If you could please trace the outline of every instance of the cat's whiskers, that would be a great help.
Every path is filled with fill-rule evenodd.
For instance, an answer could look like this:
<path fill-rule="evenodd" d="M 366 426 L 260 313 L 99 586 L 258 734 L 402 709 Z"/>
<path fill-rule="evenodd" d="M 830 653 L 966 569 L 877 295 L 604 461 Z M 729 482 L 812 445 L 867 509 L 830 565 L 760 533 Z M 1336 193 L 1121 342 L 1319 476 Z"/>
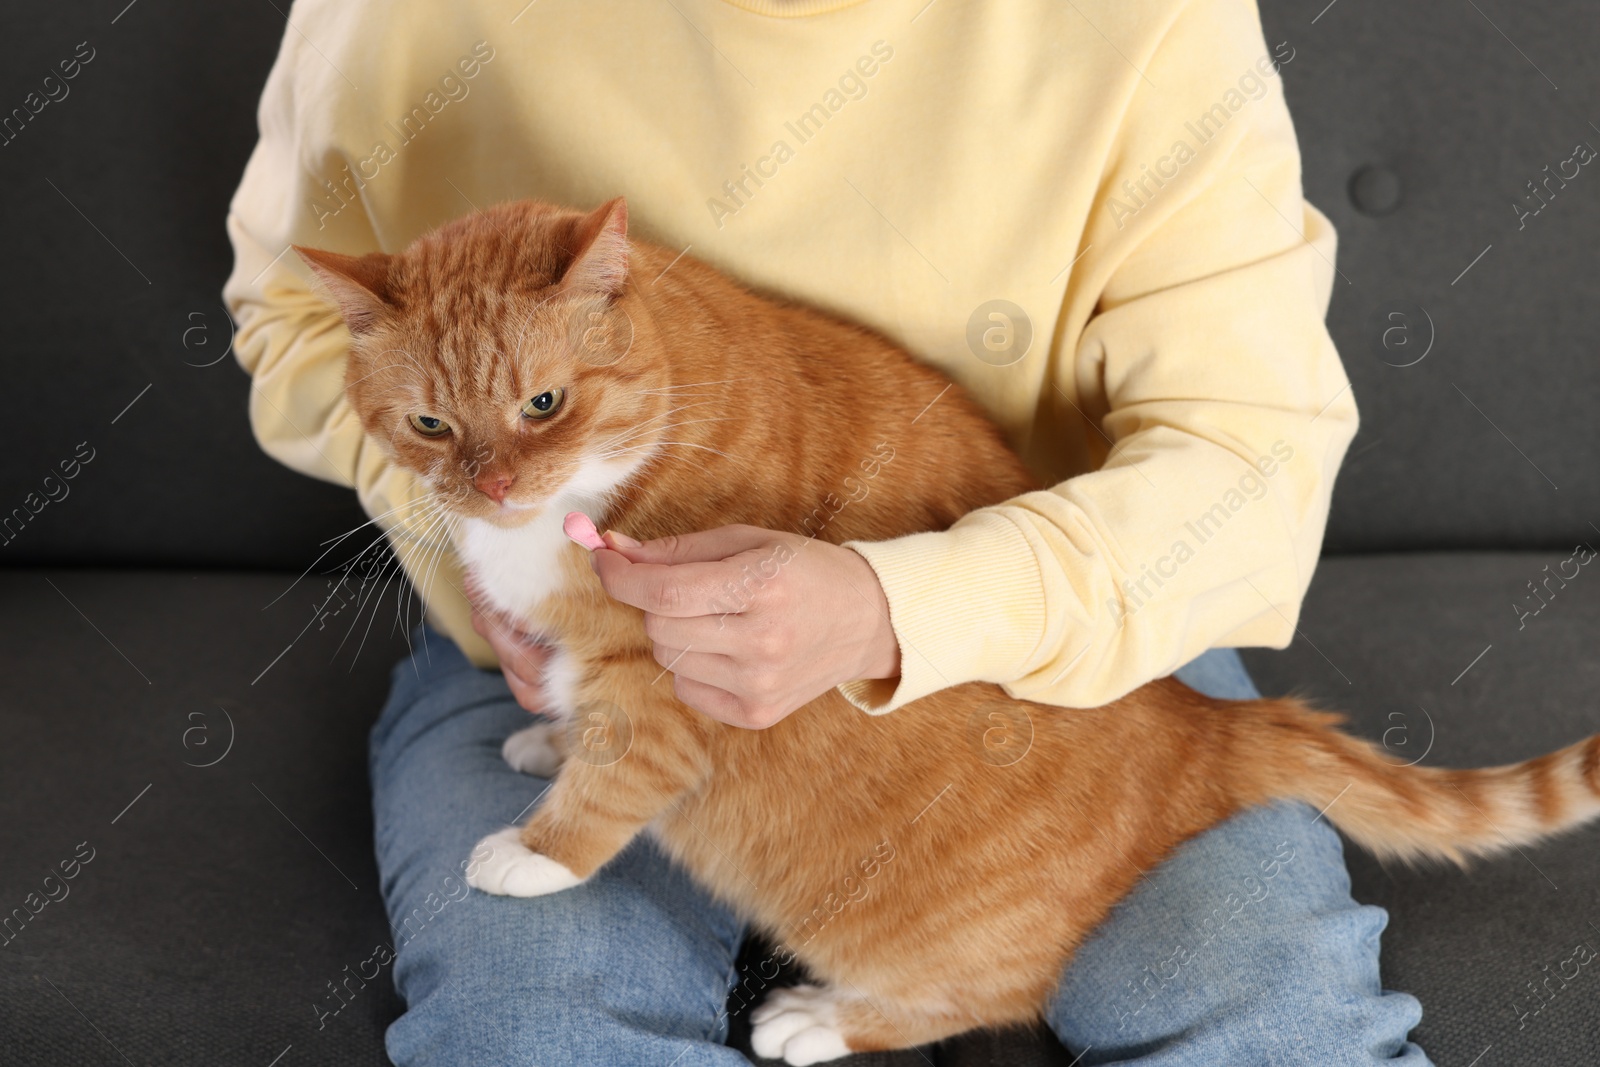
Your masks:
<path fill-rule="evenodd" d="M 359 658 L 360 653 L 370 632 L 372 624 L 377 618 L 380 606 L 390 584 L 395 576 L 403 572 L 404 568 L 397 554 L 391 558 L 392 567 L 386 567 L 388 575 L 383 582 L 382 587 L 372 601 L 373 605 L 373 610 L 361 642 L 352 658 L 351 669 Z M 397 620 L 400 615 L 405 587 L 403 583 L 397 590 L 396 614 Z"/>
<path fill-rule="evenodd" d="M 608 453 L 615 448 L 628 448 L 633 445 L 642 445 L 655 435 L 665 434 L 675 425 L 668 421 L 666 426 L 653 426 L 637 427 L 612 435 L 601 442 L 597 442 L 594 447 L 597 453 Z"/>
<path fill-rule="evenodd" d="M 709 446 L 691 442 L 671 441 L 655 441 L 646 445 L 632 446 L 600 456 L 599 459 L 610 459 L 625 454 L 650 454 L 654 452 L 660 447 L 676 446 L 693 448 L 711 452 L 729 459 L 734 459 L 731 455 Z"/>
<path fill-rule="evenodd" d="M 651 389 L 635 390 L 638 395 L 667 395 L 678 390 L 702 388 L 707 386 L 728 384 L 745 381 L 756 380 L 752 377 L 739 378 L 690 383 L 677 383 Z"/>
<path fill-rule="evenodd" d="M 444 519 L 441 540 L 423 574 L 423 587 L 419 592 L 421 603 L 428 603 L 433 583 L 450 543 L 450 536 L 456 524 L 457 516 L 447 514 Z"/>
<path fill-rule="evenodd" d="M 425 571 L 428 559 L 427 553 L 431 548 L 436 556 L 441 555 L 448 543 L 448 538 L 442 539 L 435 544 L 425 539 L 443 524 L 448 532 L 448 524 L 452 518 L 451 513 L 441 505 L 418 540 L 420 543 L 418 564 L 416 573 L 420 577 Z M 410 600 L 404 600 L 397 595 L 396 611 L 404 630 L 409 634 L 410 626 Z M 391 574 L 389 579 L 384 582 L 384 592 L 386 592 L 389 583 L 395 575 Z M 406 569 L 402 565 L 396 569 L 395 573 L 400 573 Z M 412 579 L 411 584 L 413 589 L 417 588 L 417 582 Z M 401 614 L 403 605 L 404 613 L 403 618 Z M 420 589 L 417 594 L 422 595 Z"/>
<path fill-rule="evenodd" d="M 600 459 L 620 452 L 648 446 L 661 438 L 653 438 L 646 440 L 636 436 L 622 442 L 614 444 L 603 452 L 596 454 Z M 715 417 L 707 419 L 687 420 L 661 427 L 653 428 L 653 432 L 665 433 L 674 428 L 708 422 L 738 421 L 732 417 Z"/>
<path fill-rule="evenodd" d="M 326 545 L 331 542 L 342 539 L 362 528 L 407 508 L 427 508 L 432 503 L 427 498 L 420 499 L 408 499 L 371 517 L 368 521 L 360 524 L 343 534 L 325 540 L 320 543 Z"/>
<path fill-rule="evenodd" d="M 661 419 L 670 417 L 692 409 L 714 403 L 712 400 L 701 400 L 686 404 L 681 404 L 669 407 L 665 410 L 630 426 L 612 439 L 624 438 L 640 432 L 647 432 L 651 424 Z"/>
<path fill-rule="evenodd" d="M 338 566 L 344 573 L 334 591 L 344 584 L 348 575 L 370 551 L 386 557 L 375 574 L 362 576 L 350 625 L 330 658 L 335 659 L 360 621 L 368 603 L 374 604 L 373 617 L 368 621 L 367 633 L 377 613 L 377 607 L 394 575 L 403 569 L 399 556 L 392 549 L 391 539 L 405 539 L 421 543 L 424 551 L 428 548 L 427 538 L 433 527 L 447 511 L 442 502 L 431 497 L 409 499 L 376 515 L 349 531 L 322 543 L 330 545 L 306 573 L 331 552 L 360 530 L 379 524 L 384 519 L 402 512 L 410 512 L 387 529 L 380 527 L 377 535 L 352 556 Z M 423 527 L 420 533 L 414 531 L 417 526 Z M 361 650 L 358 646 L 356 660 Z"/>
<path fill-rule="evenodd" d="M 396 624 L 406 636 L 408 647 L 410 647 L 409 635 L 411 628 L 410 612 L 413 598 L 405 598 L 404 591 L 408 585 L 413 592 L 417 592 L 417 583 L 412 576 L 412 572 L 402 565 L 390 575 L 389 582 L 397 576 L 402 576 L 402 581 L 397 589 L 396 608 Z M 421 572 L 420 561 L 416 571 Z M 425 605 L 420 607 L 425 613 Z M 388 582 L 384 584 L 386 592 Z"/>
<path fill-rule="evenodd" d="M 385 561 L 381 570 L 369 580 L 364 580 L 361 591 L 351 623 L 329 661 L 335 659 L 360 621 L 361 617 L 370 602 L 373 606 L 373 613 L 368 623 L 367 633 L 370 633 L 371 623 L 376 619 L 383 592 L 387 587 L 387 582 L 383 580 L 387 574 L 392 577 L 392 573 L 401 566 L 398 556 L 391 553 Z M 361 644 L 352 660 L 351 666 L 352 670 L 366 639 L 365 633 Z"/>
<path fill-rule="evenodd" d="M 430 524 L 423 538 L 433 538 L 436 533 L 437 539 L 426 541 L 419 551 L 425 553 L 432 551 L 437 555 L 450 546 L 449 532 L 456 514 L 448 508 L 442 508 Z"/>
<path fill-rule="evenodd" d="M 330 538 L 320 543 L 328 546 L 286 589 L 260 610 L 266 610 L 275 604 L 295 588 L 325 558 L 352 536 L 405 508 L 418 506 L 419 501 L 409 500 L 384 511 L 343 533 Z M 379 535 L 351 559 L 359 559 L 374 544 L 388 533 L 380 527 Z M 422 515 L 428 514 L 428 509 L 433 506 L 433 501 L 422 501 L 421 505 L 423 509 Z"/>
<path fill-rule="evenodd" d="M 664 426 L 649 428 L 651 433 L 659 432 L 663 433 L 674 428 L 710 422 L 737 421 L 734 417 L 713 417 L 702 419 L 686 420 Z M 616 454 L 616 450 L 637 447 L 632 442 L 639 441 L 644 434 L 632 434 L 620 441 L 613 441 L 600 455 L 601 459 Z"/>
<path fill-rule="evenodd" d="M 430 500 L 428 508 L 415 516 L 407 518 L 403 524 L 397 524 L 386 531 L 391 537 L 427 547 L 427 537 L 437 522 L 438 518 L 451 510 L 448 501 L 440 499 Z"/>
<path fill-rule="evenodd" d="M 463 520 L 462 516 L 453 515 L 447 522 L 444 534 L 444 544 L 437 554 L 438 559 L 442 561 L 444 554 L 455 541 L 456 534 Z M 438 564 L 435 564 L 435 576 L 437 576 Z M 421 603 L 426 603 L 425 598 Z M 461 593 L 465 590 L 457 590 Z"/>
<path fill-rule="evenodd" d="M 709 402 L 698 403 L 678 406 L 624 430 L 597 444 L 597 448 L 602 451 L 615 447 L 629 444 L 642 439 L 651 434 L 665 431 L 683 423 L 660 425 L 651 425 L 661 419 L 684 413 L 694 408 L 702 406 Z"/>
<path fill-rule="evenodd" d="M 406 530 L 400 535 L 407 542 L 415 546 L 418 553 L 425 553 L 436 546 L 429 540 L 442 520 L 449 516 L 449 509 L 441 502 L 430 499 L 429 506 L 414 522 L 414 528 Z M 368 634 L 377 613 L 377 604 L 381 602 L 394 575 L 403 571 L 404 567 L 398 552 L 394 552 L 384 569 L 390 571 L 374 601 L 373 619 L 368 622 Z M 402 601 L 397 594 L 397 617 L 400 613 Z M 405 609 L 409 619 L 409 604 Z M 366 638 L 364 634 L 362 642 L 363 646 Z M 359 657 L 360 647 L 355 654 Z M 377 577 L 372 584 L 377 585 Z M 378 577 L 383 578 L 381 570 Z"/>

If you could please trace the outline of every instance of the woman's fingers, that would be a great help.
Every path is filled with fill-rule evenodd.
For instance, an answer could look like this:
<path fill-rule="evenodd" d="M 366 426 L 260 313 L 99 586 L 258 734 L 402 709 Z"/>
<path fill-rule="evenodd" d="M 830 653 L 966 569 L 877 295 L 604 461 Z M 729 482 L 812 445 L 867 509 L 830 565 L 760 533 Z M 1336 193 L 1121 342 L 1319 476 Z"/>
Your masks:
<path fill-rule="evenodd" d="M 765 728 L 773 722 L 753 713 L 737 697 L 726 691 L 682 675 L 674 675 L 674 692 L 678 699 L 714 719 L 733 726 L 749 729 Z"/>
<path fill-rule="evenodd" d="M 545 646 L 534 644 L 530 645 L 502 640 L 505 647 L 496 649 L 506 681 L 519 705 L 529 712 L 539 712 L 547 709 L 548 703 L 542 682 L 543 668 L 548 656 L 548 650 Z"/>
<path fill-rule="evenodd" d="M 510 690 L 520 706 L 531 712 L 543 711 L 547 704 L 541 681 L 550 650 L 532 635 L 513 627 L 501 616 L 474 607 L 471 618 L 473 627 L 489 644 L 496 655 Z"/>
<path fill-rule="evenodd" d="M 686 677 L 722 689 L 733 691 L 743 682 L 741 667 L 728 656 L 703 652 L 697 649 L 682 650 L 656 644 L 652 652 L 656 662 L 677 676 Z"/>
<path fill-rule="evenodd" d="M 651 613 L 676 617 L 692 617 L 736 610 L 731 592 L 738 589 L 740 565 L 728 561 L 696 562 L 669 565 L 632 562 L 619 552 L 608 548 L 595 550 L 591 555 L 591 562 L 606 591 L 612 598 Z"/>
<path fill-rule="evenodd" d="M 684 618 L 651 614 L 644 616 L 645 634 L 652 642 L 675 649 L 691 649 L 698 652 L 731 655 L 745 653 L 751 646 L 752 631 L 763 625 L 761 620 L 735 613 Z"/>
<path fill-rule="evenodd" d="M 531 713 L 538 713 L 547 710 L 548 701 L 542 685 L 537 682 L 528 682 L 502 665 L 502 673 L 513 696 L 523 709 Z"/>

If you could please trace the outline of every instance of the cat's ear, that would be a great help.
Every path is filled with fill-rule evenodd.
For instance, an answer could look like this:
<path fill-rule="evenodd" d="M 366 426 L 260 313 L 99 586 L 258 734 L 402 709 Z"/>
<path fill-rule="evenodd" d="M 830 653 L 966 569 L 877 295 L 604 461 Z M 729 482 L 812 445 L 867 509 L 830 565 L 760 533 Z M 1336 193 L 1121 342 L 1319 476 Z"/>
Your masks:
<path fill-rule="evenodd" d="M 564 292 L 589 293 L 614 298 L 622 293 L 628 270 L 627 207 L 624 197 L 616 197 L 579 220 L 574 228 L 571 246 L 573 257 L 557 288 Z"/>
<path fill-rule="evenodd" d="M 310 267 L 327 294 L 338 307 L 352 335 L 360 335 L 371 330 L 380 320 L 394 312 L 395 308 L 389 301 L 392 257 L 384 253 L 371 253 L 357 257 L 293 245 L 295 250 Z"/>

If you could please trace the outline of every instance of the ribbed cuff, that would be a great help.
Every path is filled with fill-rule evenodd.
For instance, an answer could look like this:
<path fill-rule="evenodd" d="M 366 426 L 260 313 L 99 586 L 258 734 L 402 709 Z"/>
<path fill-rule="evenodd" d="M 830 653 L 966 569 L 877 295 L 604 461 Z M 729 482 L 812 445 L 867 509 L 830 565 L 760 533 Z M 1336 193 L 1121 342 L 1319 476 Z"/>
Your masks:
<path fill-rule="evenodd" d="M 1045 631 L 1044 593 L 1036 552 L 1019 526 L 1005 515 L 981 511 L 968 515 L 947 531 L 917 534 L 881 542 L 844 542 L 872 565 L 887 598 L 891 622 L 901 650 L 901 673 L 897 679 L 859 680 L 841 684 L 838 690 L 860 710 L 881 715 L 940 689 L 970 681 L 1007 682 L 1023 674 Z"/>

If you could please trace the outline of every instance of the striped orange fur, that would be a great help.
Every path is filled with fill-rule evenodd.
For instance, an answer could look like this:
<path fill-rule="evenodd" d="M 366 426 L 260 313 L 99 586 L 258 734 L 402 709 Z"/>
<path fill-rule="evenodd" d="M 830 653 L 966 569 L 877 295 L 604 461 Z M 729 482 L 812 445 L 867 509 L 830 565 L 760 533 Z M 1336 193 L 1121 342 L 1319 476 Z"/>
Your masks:
<path fill-rule="evenodd" d="M 428 233 L 400 253 L 349 257 L 301 249 L 352 330 L 346 392 L 368 435 L 449 505 L 458 551 L 489 598 L 556 642 L 563 666 L 549 680 L 572 729 L 560 734 L 569 754 L 543 803 L 519 833 L 520 846 L 580 882 L 645 831 L 701 882 L 803 961 L 816 982 L 757 1013 L 756 1051 L 798 1063 L 928 1042 L 972 1028 L 1035 1021 L 1076 947 L 1145 871 L 1185 840 L 1247 806 L 1289 797 L 1315 806 L 1354 840 L 1381 856 L 1466 861 L 1581 824 L 1600 812 L 1600 736 L 1514 767 L 1462 772 L 1401 765 L 1376 746 L 1338 731 L 1339 717 L 1292 700 L 1218 701 L 1161 678 L 1100 709 L 1077 711 L 1014 700 L 992 684 L 957 684 L 885 716 L 867 717 L 831 691 L 764 732 L 724 727 L 674 700 L 635 610 L 607 599 L 579 547 L 545 536 L 551 513 L 587 492 L 599 524 L 645 540 L 733 523 L 811 534 L 833 543 L 945 528 L 966 512 L 1039 487 L 964 391 L 873 332 L 750 290 L 691 257 L 628 236 L 620 199 L 583 214 L 529 201 L 501 205 Z M 632 731 L 622 759 L 594 759 L 583 731 L 598 724 Z M 1022 757 L 997 759 L 981 740 L 990 711 L 1012 726 Z M 520 415 L 523 403 L 559 386 L 562 408 L 542 421 Z M 449 433 L 428 438 L 409 419 L 419 412 L 449 423 Z M 938 396 L 938 417 L 918 418 Z"/>

